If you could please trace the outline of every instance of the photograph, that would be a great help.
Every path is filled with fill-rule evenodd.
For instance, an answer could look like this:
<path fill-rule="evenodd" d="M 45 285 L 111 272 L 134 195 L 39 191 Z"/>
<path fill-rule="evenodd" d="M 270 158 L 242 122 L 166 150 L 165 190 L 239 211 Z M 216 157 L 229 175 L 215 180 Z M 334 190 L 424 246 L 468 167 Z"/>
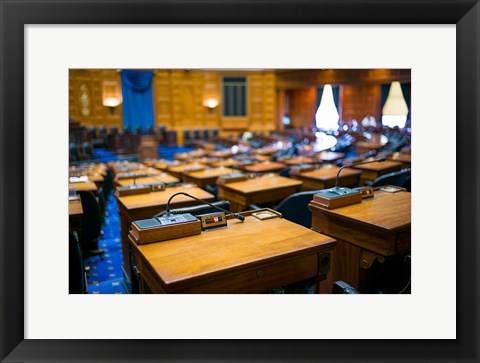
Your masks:
<path fill-rule="evenodd" d="M 199 293 L 335 294 L 409 294 L 411 290 L 411 146 L 412 126 L 410 69 L 69 69 L 69 292 L 95 294 Z"/>

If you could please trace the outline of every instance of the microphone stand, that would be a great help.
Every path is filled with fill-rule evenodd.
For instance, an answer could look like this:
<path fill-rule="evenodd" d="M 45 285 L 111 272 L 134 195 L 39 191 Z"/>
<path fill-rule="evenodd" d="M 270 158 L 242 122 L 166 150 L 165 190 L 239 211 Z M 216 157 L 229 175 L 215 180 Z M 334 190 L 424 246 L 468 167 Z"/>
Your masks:
<path fill-rule="evenodd" d="M 238 219 L 243 222 L 246 218 L 238 213 L 233 213 L 227 210 L 220 207 L 214 205 L 206 201 L 184 192 L 178 192 L 173 194 L 172 194 L 168 200 L 166 206 L 166 211 L 165 211 L 167 216 L 170 216 L 170 203 L 173 198 L 178 195 L 184 195 L 189 197 L 200 202 L 208 205 L 218 210 L 226 213 L 231 215 L 235 218 Z M 155 216 L 155 217 L 159 216 L 161 213 Z"/>
<path fill-rule="evenodd" d="M 380 158 L 378 159 L 367 161 L 362 162 L 349 165 L 345 165 L 341 167 L 340 168 L 337 173 L 336 177 L 335 190 L 339 189 L 338 186 L 339 180 L 339 176 L 342 170 L 346 168 L 354 167 L 360 165 L 376 162 L 382 162 L 386 160 L 385 158 Z"/>

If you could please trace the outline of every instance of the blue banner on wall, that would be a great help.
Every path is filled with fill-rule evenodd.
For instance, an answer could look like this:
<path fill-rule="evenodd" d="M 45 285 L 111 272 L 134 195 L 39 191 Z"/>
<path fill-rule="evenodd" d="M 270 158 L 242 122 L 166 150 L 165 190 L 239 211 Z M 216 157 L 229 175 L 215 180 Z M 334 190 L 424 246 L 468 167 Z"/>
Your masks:
<path fill-rule="evenodd" d="M 123 110 L 123 124 L 124 130 L 134 131 L 138 129 L 145 131 L 149 128 L 153 128 L 154 122 L 153 99 L 152 84 L 153 72 L 148 71 L 124 70 L 121 72 L 122 84 Z"/>

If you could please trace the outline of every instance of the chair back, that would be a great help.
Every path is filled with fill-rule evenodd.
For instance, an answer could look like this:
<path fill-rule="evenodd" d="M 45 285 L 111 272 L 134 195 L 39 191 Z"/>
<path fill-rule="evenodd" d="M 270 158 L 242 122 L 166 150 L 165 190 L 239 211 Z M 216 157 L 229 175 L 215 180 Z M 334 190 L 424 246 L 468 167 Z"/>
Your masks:
<path fill-rule="evenodd" d="M 100 132 L 101 137 L 105 138 L 106 136 L 107 138 L 107 130 L 105 126 L 101 126 L 99 130 Z"/>
<path fill-rule="evenodd" d="M 69 294 L 81 294 L 86 293 L 87 289 L 86 287 L 85 272 L 83 258 L 78 238 L 76 233 L 72 231 L 69 231 Z"/>
<path fill-rule="evenodd" d="M 194 129 L 193 132 L 193 137 L 195 140 L 199 140 L 200 138 L 200 133 L 199 129 Z"/>
<path fill-rule="evenodd" d="M 92 159 L 94 158 L 94 154 L 92 144 L 88 142 L 84 142 L 82 146 L 83 146 L 83 150 L 85 158 L 88 159 Z"/>
<path fill-rule="evenodd" d="M 275 207 L 275 210 L 281 213 L 285 219 L 303 226 L 307 228 L 311 228 L 312 216 L 312 212 L 308 209 L 308 205 L 313 198 L 313 195 L 319 191 L 306 191 L 304 192 L 299 192 L 291 195 L 283 200 L 279 205 Z"/>
<path fill-rule="evenodd" d="M 372 187 L 377 187 L 387 185 L 393 185 L 405 188 L 408 180 L 411 178 L 411 169 L 403 169 L 403 170 L 386 174 L 376 178 L 372 184 Z"/>
<path fill-rule="evenodd" d="M 78 150 L 77 144 L 75 143 L 70 143 L 69 146 L 69 155 L 70 161 L 78 161 L 80 160 L 80 156 Z"/>
<path fill-rule="evenodd" d="M 98 245 L 97 240 L 101 233 L 101 213 L 100 209 L 99 204 L 94 193 L 90 191 L 79 191 L 77 192 L 80 196 L 83 210 L 82 219 L 81 241 L 83 249 L 88 251 L 90 249 L 96 249 Z"/>
<path fill-rule="evenodd" d="M 104 178 L 103 187 L 103 194 L 105 201 L 108 201 L 108 198 L 113 188 L 113 173 L 111 168 L 107 168 L 107 173 Z"/>
<path fill-rule="evenodd" d="M 206 140 L 210 139 L 209 138 L 209 130 L 207 129 L 203 129 L 202 131 L 203 135 L 203 139 Z"/>
<path fill-rule="evenodd" d="M 279 175 L 283 177 L 289 177 L 290 167 L 286 167 L 288 168 L 283 168 L 285 169 L 280 170 Z"/>
<path fill-rule="evenodd" d="M 92 127 L 90 127 L 88 131 L 89 131 L 89 134 L 92 140 L 97 138 L 96 129 L 93 125 Z"/>
<path fill-rule="evenodd" d="M 219 130 L 218 128 L 214 128 L 212 131 L 212 135 L 215 139 L 216 138 L 219 136 Z"/>

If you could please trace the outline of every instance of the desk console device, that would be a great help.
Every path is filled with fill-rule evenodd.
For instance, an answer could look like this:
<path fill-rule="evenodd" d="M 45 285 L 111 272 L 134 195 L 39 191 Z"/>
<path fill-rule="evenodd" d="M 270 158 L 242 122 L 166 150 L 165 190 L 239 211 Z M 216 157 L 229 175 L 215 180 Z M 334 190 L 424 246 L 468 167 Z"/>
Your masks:
<path fill-rule="evenodd" d="M 188 236 L 199 234 L 201 231 L 201 225 L 199 220 L 190 214 L 186 213 L 187 214 L 172 214 L 151 219 L 139 220 L 132 222 L 132 229 L 130 230 L 130 234 L 138 245 L 144 244 Z"/>
<path fill-rule="evenodd" d="M 343 169 L 359 165 L 368 164 L 368 163 L 385 161 L 384 157 L 379 159 L 371 160 L 343 166 L 338 170 L 336 178 L 336 183 L 335 187 L 320 191 L 314 195 L 313 200 L 320 206 L 327 209 L 333 209 L 350 205 L 360 203 L 366 194 L 356 189 L 341 187 L 338 186 L 339 176 Z M 366 193 L 372 195 L 374 193 Z"/>

